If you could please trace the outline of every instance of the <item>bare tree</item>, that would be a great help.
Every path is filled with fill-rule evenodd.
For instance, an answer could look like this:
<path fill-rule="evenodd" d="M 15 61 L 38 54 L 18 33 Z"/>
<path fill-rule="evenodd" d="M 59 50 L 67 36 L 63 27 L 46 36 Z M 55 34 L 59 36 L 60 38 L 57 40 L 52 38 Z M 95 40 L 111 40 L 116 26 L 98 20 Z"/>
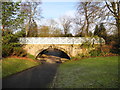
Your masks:
<path fill-rule="evenodd" d="M 38 36 L 41 37 L 50 37 L 50 27 L 48 26 L 43 26 L 45 25 L 41 26 L 39 29 L 39 33 Z"/>
<path fill-rule="evenodd" d="M 21 7 L 21 11 L 24 12 L 24 15 L 27 16 L 25 20 L 26 20 L 27 24 L 26 25 L 26 29 L 25 27 L 26 31 L 26 35 L 27 37 L 30 30 L 31 32 L 31 24 L 36 22 L 35 21 L 36 18 L 39 19 L 41 18 L 40 14 L 41 12 L 40 8 L 38 12 L 37 7 L 42 3 L 40 2 L 22 2 Z"/>
<path fill-rule="evenodd" d="M 85 36 L 88 36 L 89 32 L 89 28 L 91 23 L 95 23 L 93 22 L 99 18 L 100 10 L 101 10 L 100 6 L 100 2 L 79 2 L 77 6 L 78 15 L 82 16 L 80 17 L 81 18 L 77 20 L 79 21 L 75 24 L 81 24 L 81 28 L 80 29 L 82 30 L 82 34 Z M 79 18 L 78 16 L 77 18 Z"/>
<path fill-rule="evenodd" d="M 118 36 L 120 36 L 120 1 L 118 0 L 117 1 L 115 0 L 114 2 L 110 2 L 105 0 L 106 5 L 109 10 L 112 14 L 115 19 L 116 23 L 115 24 L 117 28 L 118 32 Z"/>
<path fill-rule="evenodd" d="M 80 15 L 76 14 L 76 16 L 73 20 L 73 21 L 75 25 L 74 24 L 75 28 L 74 28 L 76 31 L 76 35 L 80 35 L 81 36 L 83 31 L 82 26 L 83 25 L 82 22 Z"/>
<path fill-rule="evenodd" d="M 64 16 L 60 18 L 60 21 L 63 28 L 64 32 L 65 35 L 69 33 L 72 21 L 72 18 L 67 16 Z"/>
<path fill-rule="evenodd" d="M 48 25 L 50 28 L 50 32 L 51 36 L 60 36 L 61 34 L 61 30 L 58 26 L 58 22 L 53 19 L 51 19 L 48 21 Z"/>
<path fill-rule="evenodd" d="M 34 22 L 34 18 L 30 26 L 30 28 L 28 34 L 29 37 L 37 37 L 38 35 L 38 27 L 35 21 Z"/>
<path fill-rule="evenodd" d="M 48 20 L 47 24 L 50 28 L 51 34 L 55 31 L 58 25 L 58 23 L 53 19 L 49 19 L 51 20 Z"/>

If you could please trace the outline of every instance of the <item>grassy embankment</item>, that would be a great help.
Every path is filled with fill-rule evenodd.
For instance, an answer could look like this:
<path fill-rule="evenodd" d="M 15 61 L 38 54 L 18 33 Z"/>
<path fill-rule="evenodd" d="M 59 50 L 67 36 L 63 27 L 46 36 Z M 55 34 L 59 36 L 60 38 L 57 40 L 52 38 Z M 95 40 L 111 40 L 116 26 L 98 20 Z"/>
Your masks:
<path fill-rule="evenodd" d="M 57 76 L 55 80 L 54 78 L 53 86 L 51 87 L 56 88 L 114 88 L 118 87 L 118 56 L 113 56 L 111 57 L 97 57 L 85 59 L 80 60 L 76 61 L 71 61 L 61 64 L 58 70 Z"/>
<path fill-rule="evenodd" d="M 23 59 L 19 58 L 21 59 L 17 58 L 6 58 L 2 60 L 2 62 L 0 62 L 1 63 L 2 63 L 2 77 L 4 77 L 14 74 L 18 72 L 20 72 L 29 68 L 39 65 L 40 63 L 33 60 L 29 60 L 31 56 L 32 59 L 34 57 L 29 55 L 29 57 L 28 55 L 29 59 Z"/>

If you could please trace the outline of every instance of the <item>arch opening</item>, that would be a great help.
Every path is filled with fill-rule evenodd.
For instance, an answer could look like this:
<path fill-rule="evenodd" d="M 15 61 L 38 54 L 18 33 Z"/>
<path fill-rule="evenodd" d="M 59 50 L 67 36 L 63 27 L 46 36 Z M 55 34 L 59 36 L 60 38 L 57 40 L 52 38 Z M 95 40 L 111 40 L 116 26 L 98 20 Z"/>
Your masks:
<path fill-rule="evenodd" d="M 43 54 L 46 55 L 54 56 L 62 58 L 69 59 L 70 61 L 70 56 L 65 52 L 59 49 L 55 48 L 48 48 L 46 49 L 45 49 L 39 52 L 39 54 L 35 57 L 37 58 L 41 58 Z"/>

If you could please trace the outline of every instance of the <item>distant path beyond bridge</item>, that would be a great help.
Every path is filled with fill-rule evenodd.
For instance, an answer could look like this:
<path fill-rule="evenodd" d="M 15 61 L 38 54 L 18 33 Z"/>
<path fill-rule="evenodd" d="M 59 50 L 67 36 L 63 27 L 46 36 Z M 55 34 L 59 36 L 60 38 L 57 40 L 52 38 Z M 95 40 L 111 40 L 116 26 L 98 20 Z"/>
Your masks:
<path fill-rule="evenodd" d="M 3 79 L 2 82 L 2 88 L 48 88 L 49 84 L 52 82 L 57 70 L 57 67 L 60 65 L 56 63 L 55 64 L 51 64 L 47 63 L 45 64 L 43 64 L 28 70 L 22 72 L 15 75 L 13 75 L 9 77 Z"/>

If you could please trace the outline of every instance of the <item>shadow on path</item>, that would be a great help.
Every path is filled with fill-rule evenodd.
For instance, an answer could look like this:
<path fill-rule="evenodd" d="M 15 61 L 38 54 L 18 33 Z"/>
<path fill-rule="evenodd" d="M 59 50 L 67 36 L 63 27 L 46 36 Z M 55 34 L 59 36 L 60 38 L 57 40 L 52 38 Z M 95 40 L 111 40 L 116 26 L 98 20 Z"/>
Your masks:
<path fill-rule="evenodd" d="M 55 75 L 58 67 L 60 65 L 56 63 L 55 64 L 51 64 L 47 63 L 45 64 L 43 64 L 33 68 L 17 74 L 15 75 L 13 75 L 9 77 L 4 78 L 2 81 L 2 88 L 48 88 L 49 83 L 52 82 Z"/>

